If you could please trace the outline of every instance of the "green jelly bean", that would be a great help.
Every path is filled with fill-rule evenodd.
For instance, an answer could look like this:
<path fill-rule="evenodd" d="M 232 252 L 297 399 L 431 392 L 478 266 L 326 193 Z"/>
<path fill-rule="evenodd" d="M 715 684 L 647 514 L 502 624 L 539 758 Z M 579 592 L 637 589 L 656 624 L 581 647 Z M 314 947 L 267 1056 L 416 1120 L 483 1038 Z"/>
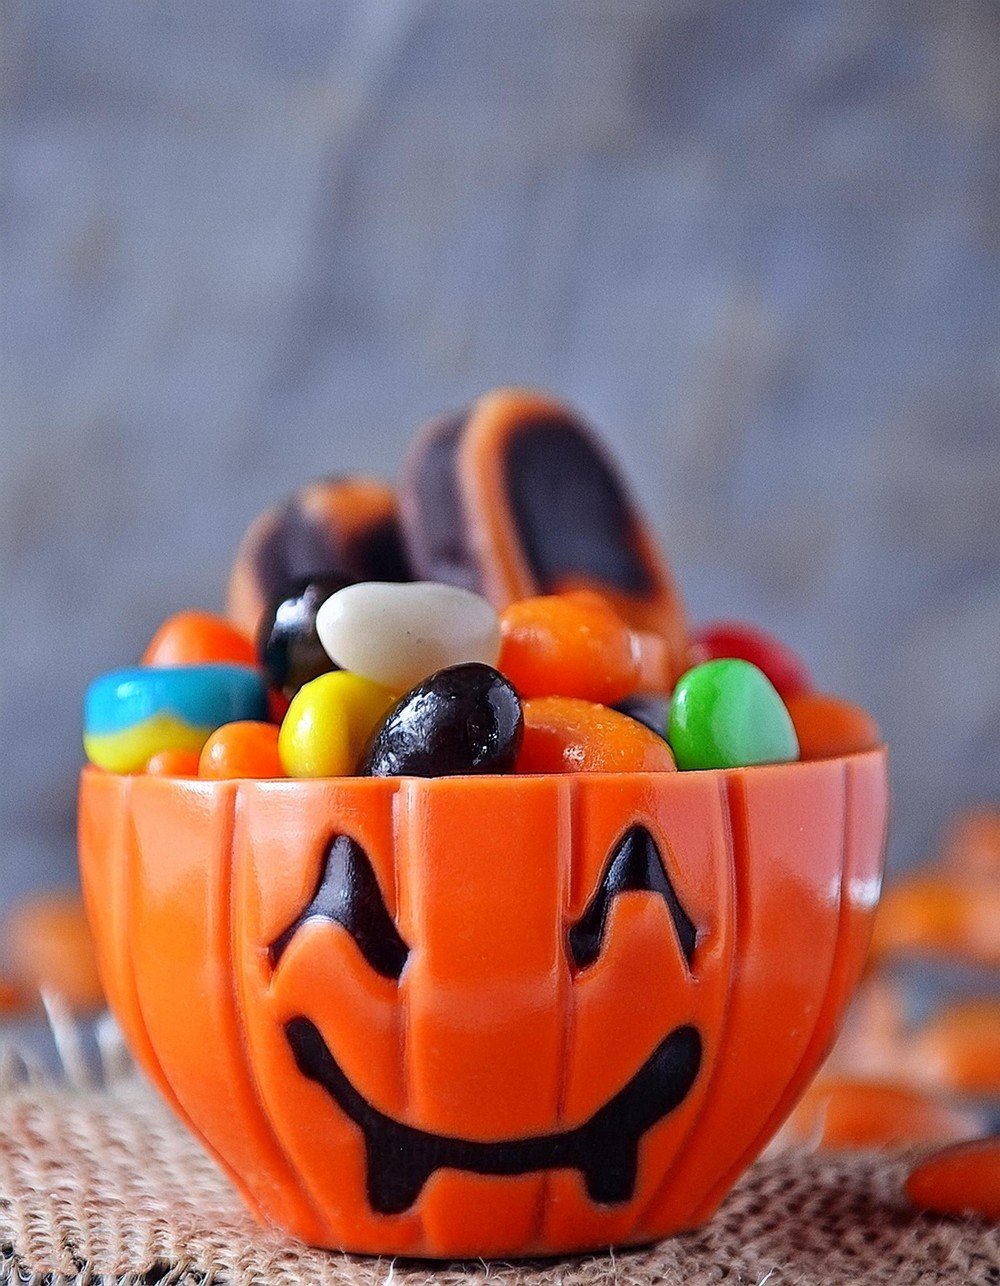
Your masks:
<path fill-rule="evenodd" d="M 716 659 L 690 669 L 677 683 L 670 706 L 668 737 L 679 770 L 727 768 L 798 760 L 800 751 L 790 715 L 770 680 L 754 665 L 741 659 Z"/>

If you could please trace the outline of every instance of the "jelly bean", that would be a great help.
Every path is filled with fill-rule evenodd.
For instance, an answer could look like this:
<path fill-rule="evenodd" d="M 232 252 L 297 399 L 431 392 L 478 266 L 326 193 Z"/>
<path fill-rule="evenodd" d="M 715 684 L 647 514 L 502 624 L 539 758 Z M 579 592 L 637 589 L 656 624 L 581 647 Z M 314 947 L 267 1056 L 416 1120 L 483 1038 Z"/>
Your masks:
<path fill-rule="evenodd" d="M 680 769 L 711 769 L 790 761 L 798 758 L 798 747 L 790 716 L 775 688 L 759 668 L 741 659 L 714 660 L 689 670 L 678 682 L 671 701 L 668 739 Z"/>
<path fill-rule="evenodd" d="M 805 760 L 837 757 L 870 749 L 880 744 L 881 736 L 878 725 L 872 716 L 861 707 L 834 696 L 812 692 L 805 692 L 786 698 L 786 705 L 799 743 L 800 757 Z"/>
<path fill-rule="evenodd" d="M 500 616 L 501 644 L 498 666 L 523 698 L 554 696 L 574 697 L 610 706 L 635 690 L 639 675 L 638 657 L 629 628 L 605 599 L 597 593 L 576 593 L 568 595 L 553 595 L 524 599 L 507 607 Z"/>
<path fill-rule="evenodd" d="M 1000 1092 L 1000 1003 L 986 998 L 955 1003 L 939 1011 L 912 1036 L 907 1056 L 914 1080 L 931 1087 L 961 1093 L 994 1095 Z"/>
<path fill-rule="evenodd" d="M 596 772 L 652 772 L 673 771 L 676 766 L 671 751 L 664 739 L 636 720 L 608 707 L 574 698 L 540 697 L 524 702 L 524 737 L 516 771 L 526 774 Z"/>
<path fill-rule="evenodd" d="M 1000 1138 L 988 1137 L 951 1145 L 923 1160 L 910 1171 L 904 1186 L 907 1197 L 915 1207 L 940 1214 L 977 1217 L 995 1223 L 1000 1221 Z"/>
<path fill-rule="evenodd" d="M 211 734 L 201 751 L 198 773 L 201 778 L 218 779 L 253 778 L 266 779 L 286 776 L 280 761 L 278 748 L 279 728 L 273 724 L 253 721 L 240 721 L 224 725 Z"/>
<path fill-rule="evenodd" d="M 459 664 L 478 663 L 492 666 L 496 661 L 500 642 L 498 618 L 493 608 L 482 597 L 458 587 L 428 582 L 406 584 L 367 582 L 345 587 L 326 600 L 317 613 L 317 629 L 327 653 L 338 666 L 402 692 L 434 672 Z"/>
<path fill-rule="evenodd" d="M 374 776 L 410 775 L 423 777 L 512 772 L 521 744 L 523 721 L 520 702 L 511 684 L 501 673 L 486 664 L 470 663 L 439 670 L 402 697 L 375 731 L 359 765 L 359 773 Z"/>
<path fill-rule="evenodd" d="M 79 898 L 68 894 L 44 894 L 16 905 L 7 919 L 5 945 L 15 979 L 31 993 L 54 993 L 74 1010 L 85 1011 L 100 1008 L 104 1002 L 93 943 L 83 905 Z"/>
<path fill-rule="evenodd" d="M 258 634 L 258 653 L 271 685 L 290 699 L 306 683 L 336 668 L 321 643 L 316 627 L 317 611 L 325 600 L 349 583 L 342 578 L 327 577 L 295 581 L 284 597 L 269 604 L 262 617 Z"/>
<path fill-rule="evenodd" d="M 633 695 L 616 704 L 615 709 L 642 724 L 666 740 L 671 698 L 651 693 Z"/>
<path fill-rule="evenodd" d="M 189 749 L 162 750 L 151 757 L 144 768 L 147 775 L 179 777 L 198 777 L 200 755 L 197 750 Z"/>
<path fill-rule="evenodd" d="M 172 749 L 199 750 L 211 732 L 224 723 L 240 719 L 266 719 L 267 694 L 260 672 L 247 667 L 226 664 L 158 668 L 148 667 L 112 672 L 94 681 L 86 694 L 84 710 L 84 745 L 88 758 L 98 766 L 116 772 L 130 772 L 142 769 L 155 753 Z"/>
<path fill-rule="evenodd" d="M 292 700 L 280 730 L 278 747 L 281 764 L 286 774 L 293 777 L 338 777 L 352 774 L 373 729 L 397 698 L 397 693 L 361 676 L 341 670 L 322 675 L 303 686 Z"/>
<path fill-rule="evenodd" d="M 946 834 L 942 859 L 943 864 L 961 874 L 997 877 L 1000 873 L 1000 808 L 976 807 L 959 814 L 952 822 Z"/>
<path fill-rule="evenodd" d="M 823 1077 L 806 1091 L 787 1123 L 786 1136 L 793 1141 L 831 1150 L 885 1148 L 919 1144 L 948 1143 L 973 1137 L 980 1132 L 982 1122 L 976 1113 L 949 1105 L 918 1089 L 906 1085 L 874 1080 Z"/>
<path fill-rule="evenodd" d="M 957 879 L 932 873 L 904 877 L 889 886 L 884 892 L 876 917 L 871 948 L 873 960 L 910 954 L 952 955 L 994 967 L 1000 964 L 1000 883 L 993 879 Z"/>
<path fill-rule="evenodd" d="M 738 621 L 719 621 L 694 629 L 692 636 L 692 664 L 715 659 L 741 659 L 749 662 L 765 673 L 783 700 L 794 694 L 812 690 L 813 682 L 805 663 L 795 652 L 773 635 L 750 624 Z"/>
<path fill-rule="evenodd" d="M 226 663 L 254 667 L 258 660 L 252 642 L 223 618 L 207 612 L 190 610 L 177 613 L 166 620 L 155 633 L 142 658 L 142 665 L 159 667 Z"/>

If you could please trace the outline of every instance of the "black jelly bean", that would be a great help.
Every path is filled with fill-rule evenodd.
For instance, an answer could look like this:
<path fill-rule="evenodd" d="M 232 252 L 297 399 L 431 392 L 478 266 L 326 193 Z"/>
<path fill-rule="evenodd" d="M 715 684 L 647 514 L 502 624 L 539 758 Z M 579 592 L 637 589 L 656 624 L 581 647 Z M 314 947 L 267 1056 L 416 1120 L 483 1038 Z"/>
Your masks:
<path fill-rule="evenodd" d="M 257 639 L 258 654 L 271 686 L 281 691 L 290 699 L 304 685 L 320 675 L 338 668 L 325 651 L 316 631 L 316 614 L 323 602 L 334 593 L 352 582 L 348 579 L 328 576 L 302 579 L 291 583 L 281 598 L 270 603 L 262 618 Z"/>
<path fill-rule="evenodd" d="M 495 669 L 482 663 L 468 663 L 439 670 L 405 694 L 374 731 L 357 769 L 361 775 L 380 776 L 408 775 L 425 777 L 512 772 L 515 766 L 523 734 L 523 717 L 520 702 L 511 683 Z"/>

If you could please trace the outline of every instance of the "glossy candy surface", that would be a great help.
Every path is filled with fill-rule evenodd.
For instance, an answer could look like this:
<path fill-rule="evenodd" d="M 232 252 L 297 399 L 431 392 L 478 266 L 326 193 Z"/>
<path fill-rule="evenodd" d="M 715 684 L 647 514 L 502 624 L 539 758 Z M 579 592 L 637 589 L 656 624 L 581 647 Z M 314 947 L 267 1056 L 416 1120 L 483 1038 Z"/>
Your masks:
<path fill-rule="evenodd" d="M 515 770 L 524 774 L 580 772 L 620 773 L 673 771 L 676 767 L 671 750 L 663 738 L 638 721 L 608 707 L 573 698 L 541 697 L 524 702 L 524 738 Z"/>
<path fill-rule="evenodd" d="M 919 1208 L 943 1214 L 973 1216 L 993 1222 L 1000 1222 L 1000 1138 L 990 1137 L 956 1144 L 937 1152 L 914 1167 L 905 1182 L 905 1192 L 910 1201 Z"/>
<path fill-rule="evenodd" d="M 293 699 L 282 722 L 278 743 L 280 759 L 285 772 L 292 777 L 339 777 L 351 775 L 356 771 L 359 758 L 373 729 L 396 699 L 396 693 L 364 677 L 341 670 L 324 674 L 302 687 Z"/>
<path fill-rule="evenodd" d="M 384 483 L 365 477 L 335 477 L 315 480 L 301 487 L 287 501 L 259 515 L 245 533 L 236 555 L 226 598 L 229 618 L 250 637 L 256 640 L 267 605 L 285 598 L 291 586 L 307 579 L 338 577 L 353 581 L 408 579 L 410 574 L 399 531 L 394 490 Z"/>
<path fill-rule="evenodd" d="M 110 1003 L 142 1067 L 234 1180 L 257 1214 L 314 1245 L 410 1256 L 531 1256 L 646 1242 L 703 1222 L 774 1133 L 823 1058 L 862 967 L 881 868 L 887 804 L 886 759 L 882 751 L 839 760 L 713 773 L 311 781 L 171 781 L 84 771 L 80 803 L 80 866 Z"/>
<path fill-rule="evenodd" d="M 222 724 L 242 719 L 266 719 L 267 695 L 261 673 L 248 667 L 222 664 L 174 667 L 143 667 L 112 672 L 95 680 L 88 689 L 84 705 L 84 747 L 90 761 L 113 772 L 132 772 L 143 768 L 152 756 L 163 750 L 199 750 L 211 732 Z"/>
<path fill-rule="evenodd" d="M 783 699 L 795 694 L 812 690 L 813 684 L 811 675 L 804 661 L 780 639 L 757 627 L 741 621 L 719 621 L 695 628 L 692 632 L 692 643 L 698 654 L 698 662 L 717 659 L 735 658 L 747 661 L 763 671 Z"/>
<path fill-rule="evenodd" d="M 323 604 L 317 616 L 317 630 L 328 655 L 341 667 L 402 692 L 437 670 L 464 663 L 496 664 L 500 641 L 497 613 L 483 597 L 452 585 L 428 582 L 401 584 L 366 582 L 342 589 Z"/>
<path fill-rule="evenodd" d="M 518 697 L 508 680 L 489 665 L 472 663 L 439 670 L 405 694 L 386 716 L 373 735 L 358 767 L 359 774 L 372 776 L 409 775 L 423 777 L 512 772 L 523 736 L 523 717 Z"/>
<path fill-rule="evenodd" d="M 200 753 L 197 749 L 176 749 L 161 751 L 153 755 L 146 764 L 144 771 L 148 774 L 156 776 L 198 776 Z"/>
<path fill-rule="evenodd" d="M 576 589 L 593 589 L 605 594 L 631 627 L 660 634 L 667 647 L 666 682 L 671 683 L 683 669 L 689 636 L 682 603 L 666 560 L 618 474 L 588 430 L 570 410 L 551 397 L 525 389 L 498 389 L 478 399 L 466 412 L 435 421 L 421 433 L 409 455 L 400 497 L 402 520 L 416 575 L 457 584 L 484 594 L 500 611 L 517 600 Z"/>
<path fill-rule="evenodd" d="M 201 751 L 198 774 L 201 778 L 220 779 L 253 778 L 258 780 L 285 776 L 278 752 L 279 727 L 267 722 L 241 721 L 227 724 L 211 734 Z"/>
<path fill-rule="evenodd" d="M 785 702 L 798 740 L 801 759 L 815 759 L 840 756 L 874 747 L 881 742 L 880 728 L 874 718 L 862 707 L 835 696 L 813 692 L 789 696 Z"/>
<path fill-rule="evenodd" d="M 174 614 L 163 623 L 154 635 L 142 657 L 142 664 L 149 666 L 179 666 L 227 663 L 254 667 L 257 663 L 256 651 L 250 639 L 222 617 L 203 611 L 189 610 Z"/>
<path fill-rule="evenodd" d="M 316 626 L 317 612 L 325 600 L 349 583 L 340 577 L 325 577 L 297 581 L 290 585 L 285 595 L 269 604 L 262 615 L 258 631 L 257 649 L 261 663 L 272 686 L 290 699 L 306 683 L 336 668 L 321 642 Z"/>
<path fill-rule="evenodd" d="M 762 671 L 746 661 L 725 659 L 707 662 L 688 671 L 678 682 L 671 701 L 668 738 L 678 766 L 681 770 L 720 768 L 792 761 L 799 755 L 793 724 L 781 699 Z"/>
<path fill-rule="evenodd" d="M 635 690 L 639 677 L 639 660 L 630 629 L 604 597 L 591 591 L 572 594 L 543 596 L 522 600 L 507 607 L 500 616 L 501 645 L 498 665 L 523 698 L 554 696 L 572 697 L 612 705 Z"/>

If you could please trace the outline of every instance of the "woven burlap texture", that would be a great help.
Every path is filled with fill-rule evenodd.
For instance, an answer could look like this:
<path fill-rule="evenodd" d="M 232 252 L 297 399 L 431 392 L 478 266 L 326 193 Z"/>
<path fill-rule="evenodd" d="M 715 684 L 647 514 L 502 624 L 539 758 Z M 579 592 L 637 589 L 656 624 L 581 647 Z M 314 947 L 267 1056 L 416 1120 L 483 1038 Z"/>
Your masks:
<path fill-rule="evenodd" d="M 938 1219 L 910 1212 L 900 1194 L 902 1159 L 831 1159 L 790 1152 L 757 1163 L 706 1228 L 646 1249 L 544 1263 L 433 1265 L 352 1257 L 305 1248 L 254 1224 L 218 1172 L 146 1088 L 134 1080 L 101 1093 L 31 1085 L 0 1095 L 0 1270 L 4 1280 L 37 1282 L 214 1283 L 238 1286 L 420 1286 L 486 1282 L 506 1286 L 569 1286 L 737 1283 L 744 1284 L 887 1283 L 1000 1282 L 1000 1229 L 968 1221 Z"/>

